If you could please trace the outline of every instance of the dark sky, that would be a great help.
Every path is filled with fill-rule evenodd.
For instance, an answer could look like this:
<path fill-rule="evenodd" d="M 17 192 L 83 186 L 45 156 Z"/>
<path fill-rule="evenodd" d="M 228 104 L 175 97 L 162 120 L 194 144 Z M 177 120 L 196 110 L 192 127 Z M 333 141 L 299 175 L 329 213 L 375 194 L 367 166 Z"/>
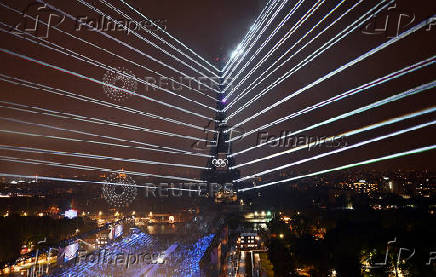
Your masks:
<path fill-rule="evenodd" d="M 168 154 L 129 147 L 118 147 L 87 142 L 92 141 L 122 144 L 126 146 L 142 146 L 131 142 L 117 142 L 104 136 L 198 152 L 191 147 L 195 140 L 161 135 L 102 124 L 93 124 L 86 121 L 71 119 L 71 114 L 80 116 L 195 137 L 204 138 L 205 134 L 201 128 L 208 126 L 208 120 L 164 106 L 134 95 L 120 103 L 106 96 L 102 85 L 1 51 L 1 74 L 63 90 L 62 95 L 1 81 L 0 126 L 0 144 L 4 146 L 27 147 L 72 153 L 81 153 L 142 160 L 205 166 L 207 160 L 202 157 L 177 154 Z M 160 21 L 166 30 L 211 63 L 221 67 L 249 29 L 265 4 L 261 1 L 248 0 L 192 1 L 137 1 L 127 0 L 130 4 L 148 17 Z M 435 30 L 424 31 L 425 28 L 402 40 L 243 125 L 243 129 L 247 131 L 287 115 L 420 61 L 434 56 Z M 172 78 L 180 78 L 179 74 L 149 59 L 145 55 L 151 56 L 193 77 L 200 77 L 200 72 L 189 68 L 134 36 L 123 32 L 107 32 L 114 38 L 124 42 L 124 46 L 98 33 L 86 30 L 76 31 L 77 22 L 67 17 L 58 28 L 101 48 L 99 49 L 53 29 L 45 40 L 98 62 L 133 73 L 136 77 L 144 79 L 158 76 L 143 67 Z M 387 33 L 369 35 L 356 30 L 229 121 L 233 125 L 261 110 L 388 40 L 393 30 L 389 29 Z M 294 131 L 383 99 L 434 80 L 435 66 L 431 65 L 422 69 L 267 129 L 270 135 L 279 135 L 283 130 Z M 434 144 L 434 127 L 430 126 L 392 138 L 294 167 L 289 170 L 320 170 Z M 432 89 L 304 133 L 305 136 L 320 137 L 331 136 L 396 117 L 434 107 L 436 92 Z M 40 46 L 12 35 L 8 31 L 0 33 L 1 48 L 101 81 L 105 75 L 106 69 Z M 67 164 L 77 164 L 117 170 L 123 168 L 127 170 L 169 176 L 199 178 L 199 170 L 163 165 L 150 165 L 121 161 L 94 160 L 82 157 L 68 157 L 50 154 L 28 153 L 0 149 L 0 156 L 21 159 L 34 159 Z M 230 111 L 251 99 L 360 16 L 374 6 L 374 1 L 364 1 L 360 5 L 243 98 Z M 390 16 L 390 29 L 400 13 L 407 15 L 402 23 L 415 16 L 409 27 L 400 26 L 401 32 L 436 13 L 434 1 L 397 1 L 397 8 L 380 15 L 377 20 Z M 0 172 L 13 174 L 55 176 L 94 175 L 99 172 L 38 165 L 15 163 L 0 160 Z M 242 88 L 252 82 L 340 1 L 327 0 L 244 84 Z M 139 82 L 135 93 L 211 117 L 215 116 L 212 110 L 162 91 L 154 91 Z M 251 174 L 332 150 L 326 147 L 310 151 L 304 150 L 242 168 L 242 175 Z M 347 138 L 348 145 L 434 120 L 432 113 Z M 377 164 L 377 168 L 434 168 L 434 150 L 426 153 Z M 201 127 L 196 129 L 185 125 L 176 124 L 65 96 L 65 93 L 71 93 L 168 118 Z M 78 2 L 49 0 L 45 2 L 75 17 L 101 18 L 97 13 Z M 253 62 L 258 61 L 304 14 L 317 1 L 307 0 Z M 38 6 L 29 6 L 33 1 L 8 1 L 1 2 L 12 8 L 34 15 L 38 14 L 45 22 L 50 17 L 47 10 L 36 10 Z M 287 149 L 264 147 L 237 157 L 236 162 L 242 163 Z M 2 23 L 14 26 L 19 23 L 26 24 L 26 18 L 0 5 L 0 16 Z M 212 98 L 184 89 L 175 93 L 209 106 L 216 106 Z M 315 35 L 357 1 L 347 1 L 318 28 L 314 30 Z M 138 33 L 192 66 L 197 66 L 145 32 Z M 85 1 L 116 19 L 123 19 L 122 15 L 112 10 L 99 1 Z M 257 133 L 234 144 L 233 151 L 239 151 L 256 143 Z M 117 0 L 106 1 L 138 21 L 142 18 Z M 277 25 L 297 1 L 289 1 L 272 25 Z M 36 109 L 41 108 L 63 113 L 54 118 Z M 157 35 L 179 47 L 182 47 L 160 31 Z M 30 34 L 41 37 L 47 30 L 42 27 Z M 273 29 L 271 25 L 260 39 L 265 40 Z M 295 51 L 312 38 L 313 34 L 296 46 Z M 201 88 L 205 94 L 215 97 L 214 92 Z M 40 135 L 34 136 L 13 133 L 9 131 Z M 62 140 L 58 137 L 75 139 L 79 141 Z M 118 55 L 114 57 L 101 47 Z M 37 126 L 33 124 L 45 124 L 53 127 Z M 241 76 L 251 69 L 252 64 Z"/>

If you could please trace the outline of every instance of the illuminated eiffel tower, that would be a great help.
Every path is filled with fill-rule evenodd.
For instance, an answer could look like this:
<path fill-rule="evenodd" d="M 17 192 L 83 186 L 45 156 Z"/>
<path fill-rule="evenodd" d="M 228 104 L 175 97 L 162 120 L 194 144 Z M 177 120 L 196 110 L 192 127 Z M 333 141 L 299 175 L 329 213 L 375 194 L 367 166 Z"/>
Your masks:
<path fill-rule="evenodd" d="M 232 142 L 227 142 L 235 131 L 225 132 L 230 127 L 227 125 L 226 114 L 223 110 L 226 104 L 224 100 L 225 94 L 220 92 L 217 96 L 217 102 L 216 106 L 217 110 L 215 117 L 215 131 L 213 139 L 214 144 L 209 145 L 211 157 L 207 163 L 208 170 L 204 170 L 202 173 L 202 179 L 210 183 L 217 183 L 223 187 L 231 190 L 231 195 L 236 189 L 231 185 L 232 181 L 240 177 L 240 173 L 239 170 L 231 169 L 235 164 L 235 160 L 230 155 L 232 152 Z M 221 84 L 219 88 L 221 92 L 224 88 L 223 81 L 221 78 Z"/>

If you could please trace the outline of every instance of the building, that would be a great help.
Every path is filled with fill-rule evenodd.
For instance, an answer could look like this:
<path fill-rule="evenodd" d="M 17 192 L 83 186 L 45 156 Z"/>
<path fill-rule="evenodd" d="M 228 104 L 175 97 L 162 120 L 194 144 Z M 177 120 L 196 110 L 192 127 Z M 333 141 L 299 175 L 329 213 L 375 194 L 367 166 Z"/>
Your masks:
<path fill-rule="evenodd" d="M 246 250 L 256 250 L 260 248 L 261 247 L 260 242 L 260 238 L 257 233 L 241 233 L 237 240 L 237 247 L 238 249 L 243 251 Z"/>
<path fill-rule="evenodd" d="M 364 180 L 359 180 L 358 182 L 348 183 L 341 183 L 341 185 L 342 189 L 354 191 L 354 192 L 368 194 L 375 193 L 379 192 L 379 188 L 378 184 L 372 183 L 370 183 Z"/>

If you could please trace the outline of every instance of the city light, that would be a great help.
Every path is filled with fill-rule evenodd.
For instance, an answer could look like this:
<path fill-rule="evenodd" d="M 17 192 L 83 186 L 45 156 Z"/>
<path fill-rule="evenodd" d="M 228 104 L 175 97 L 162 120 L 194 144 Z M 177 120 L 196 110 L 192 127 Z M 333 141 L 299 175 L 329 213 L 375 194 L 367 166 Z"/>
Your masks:
<path fill-rule="evenodd" d="M 0 5 L 3 17 L 0 21 L 0 53 L 4 65 L 0 70 L 0 86 L 3 93 L 0 103 L 0 226 L 3 235 L 0 240 L 0 275 L 33 276 L 206 276 L 346 276 L 388 274 L 395 276 L 434 276 L 435 253 L 428 246 L 433 245 L 436 208 L 434 178 L 434 134 L 436 107 L 434 101 L 436 55 L 432 47 L 435 25 L 434 16 L 421 12 L 434 10 L 431 0 L 409 6 L 394 0 L 367 1 L 325 0 L 282 0 L 248 1 L 243 5 L 227 1 L 152 3 L 129 0 L 76 0 L 76 4 L 39 0 L 26 6 L 9 1 Z M 178 22 L 182 18 L 191 18 L 189 22 Z"/>
<path fill-rule="evenodd" d="M 72 219 L 76 217 L 77 217 L 77 210 L 72 209 L 65 211 L 65 213 L 64 214 L 66 218 Z"/>

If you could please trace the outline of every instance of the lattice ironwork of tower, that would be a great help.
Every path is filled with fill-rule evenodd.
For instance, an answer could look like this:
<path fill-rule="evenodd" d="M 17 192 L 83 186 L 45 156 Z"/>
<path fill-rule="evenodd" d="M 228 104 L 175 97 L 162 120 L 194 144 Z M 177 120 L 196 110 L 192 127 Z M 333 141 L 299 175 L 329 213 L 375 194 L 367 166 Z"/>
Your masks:
<path fill-rule="evenodd" d="M 210 148 L 210 153 L 213 157 L 208 160 L 207 166 L 211 169 L 202 171 L 202 179 L 210 183 L 227 184 L 232 183 L 233 180 L 239 178 L 240 174 L 239 170 L 231 169 L 229 168 L 235 165 L 235 161 L 230 155 L 232 152 L 232 142 L 227 142 L 234 132 L 224 132 L 230 127 L 227 125 L 226 114 L 223 110 L 225 106 L 224 98 L 225 94 L 220 92 L 217 96 L 217 102 L 216 106 L 217 110 L 215 117 L 215 130 L 217 131 L 214 135 L 214 143 Z M 224 91 L 224 84 L 219 86 L 220 91 Z"/>

